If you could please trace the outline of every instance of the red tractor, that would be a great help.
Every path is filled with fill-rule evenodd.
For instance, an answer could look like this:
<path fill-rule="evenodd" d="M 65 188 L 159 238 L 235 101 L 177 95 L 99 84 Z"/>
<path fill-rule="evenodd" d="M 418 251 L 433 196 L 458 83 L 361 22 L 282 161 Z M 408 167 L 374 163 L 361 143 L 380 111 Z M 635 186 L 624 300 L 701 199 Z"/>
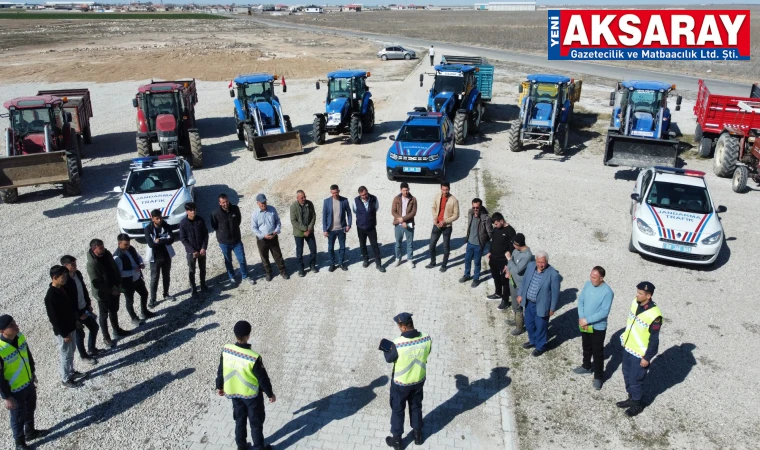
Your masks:
<path fill-rule="evenodd" d="M 6 204 L 18 201 L 18 188 L 43 184 L 62 184 L 68 195 L 79 195 L 81 191 L 80 179 L 81 165 L 79 142 L 76 131 L 71 124 L 71 113 L 64 111 L 64 99 L 51 95 L 15 98 L 4 103 L 4 108 L 8 110 L 8 114 L 4 116 L 9 118 L 10 126 L 5 133 L 5 154 L 0 156 L 0 196 Z"/>
<path fill-rule="evenodd" d="M 194 80 L 187 80 L 154 82 L 139 87 L 137 96 L 133 99 L 133 105 L 137 110 L 137 131 L 136 142 L 138 156 L 142 157 L 157 154 L 173 154 L 186 156 L 194 168 L 202 167 L 203 162 L 201 138 L 196 123 L 194 107 L 197 102 L 196 84 Z M 159 143 L 159 152 L 153 152 L 153 143 Z"/>
<path fill-rule="evenodd" d="M 746 190 L 748 177 L 760 184 L 760 88 L 757 84 L 752 86 L 749 97 L 711 94 L 703 80 L 699 80 L 697 100 L 694 109 L 697 120 L 695 139 L 699 144 L 698 153 L 701 157 L 708 158 L 714 153 L 713 162 L 714 173 L 721 177 L 733 177 L 732 189 L 736 192 L 742 192 Z"/>

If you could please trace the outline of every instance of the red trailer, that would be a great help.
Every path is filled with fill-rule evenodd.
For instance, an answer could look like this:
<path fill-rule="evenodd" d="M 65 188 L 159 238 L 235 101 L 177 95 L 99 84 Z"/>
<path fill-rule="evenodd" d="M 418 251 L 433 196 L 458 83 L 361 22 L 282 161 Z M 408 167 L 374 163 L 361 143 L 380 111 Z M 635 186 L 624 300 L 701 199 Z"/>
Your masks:
<path fill-rule="evenodd" d="M 64 111 L 71 113 L 71 126 L 76 132 L 80 140 L 80 156 L 84 154 L 84 144 L 92 144 L 92 135 L 90 123 L 90 119 L 93 115 L 92 105 L 88 89 L 62 89 L 60 90 L 48 90 L 38 91 L 37 96 L 47 95 L 51 95 L 62 99 Z"/>
<path fill-rule="evenodd" d="M 704 81 L 699 79 L 697 100 L 693 110 L 697 120 L 695 138 L 699 144 L 698 154 L 708 159 L 714 150 L 713 170 L 715 174 L 721 177 L 733 177 L 733 190 L 737 192 L 746 190 L 746 183 L 749 176 L 756 182 L 760 184 L 760 121 L 760 86 L 756 84 L 752 86 L 748 97 L 740 97 L 711 94 Z"/>

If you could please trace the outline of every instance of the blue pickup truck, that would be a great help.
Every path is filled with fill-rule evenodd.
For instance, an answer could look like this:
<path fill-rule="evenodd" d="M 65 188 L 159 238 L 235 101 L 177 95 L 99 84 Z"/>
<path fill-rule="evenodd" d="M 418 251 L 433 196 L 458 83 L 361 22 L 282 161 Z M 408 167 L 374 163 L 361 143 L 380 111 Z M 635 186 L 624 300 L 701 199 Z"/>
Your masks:
<path fill-rule="evenodd" d="M 409 113 L 407 118 L 398 133 L 388 138 L 395 143 L 390 147 L 386 160 L 387 178 L 392 181 L 397 177 L 417 177 L 434 178 L 445 182 L 448 164 L 455 159 L 455 134 L 453 125 L 446 114 L 439 112 L 431 112 L 415 111 Z"/>

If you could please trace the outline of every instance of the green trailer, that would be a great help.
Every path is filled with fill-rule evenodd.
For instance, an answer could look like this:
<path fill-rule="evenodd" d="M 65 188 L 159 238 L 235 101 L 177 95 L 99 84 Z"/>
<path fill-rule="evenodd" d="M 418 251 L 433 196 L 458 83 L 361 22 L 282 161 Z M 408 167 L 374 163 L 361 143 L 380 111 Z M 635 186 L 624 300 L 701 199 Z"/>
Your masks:
<path fill-rule="evenodd" d="M 476 86 L 481 95 L 482 101 L 491 101 L 493 92 L 494 66 L 488 62 L 485 57 L 475 56 L 462 56 L 442 55 L 441 60 L 441 64 L 457 64 L 474 66 L 478 69 L 475 74 L 476 82 Z"/>

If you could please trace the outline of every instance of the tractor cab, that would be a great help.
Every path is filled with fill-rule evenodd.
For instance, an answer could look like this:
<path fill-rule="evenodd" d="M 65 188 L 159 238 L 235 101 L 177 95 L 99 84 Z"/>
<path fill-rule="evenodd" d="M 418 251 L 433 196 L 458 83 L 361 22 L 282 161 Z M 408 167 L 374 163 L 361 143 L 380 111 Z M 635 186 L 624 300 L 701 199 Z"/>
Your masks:
<path fill-rule="evenodd" d="M 360 144 L 364 129 L 371 132 L 374 128 L 374 107 L 366 80 L 370 76 L 370 72 L 363 70 L 339 70 L 327 74 L 327 93 L 325 101 L 325 113 L 316 113 L 313 125 L 313 132 L 317 143 L 322 145 L 325 141 L 325 134 L 337 135 L 348 133 L 351 137 L 351 143 Z M 316 81 L 316 89 L 320 89 L 320 81 Z"/>
<path fill-rule="evenodd" d="M 5 103 L 4 107 L 9 111 L 8 115 L 10 123 L 10 127 L 8 131 L 9 145 L 13 150 L 9 152 L 10 156 L 54 151 L 64 148 L 64 128 L 71 119 L 71 115 L 63 110 L 64 99 L 48 95 L 16 98 Z"/>
<path fill-rule="evenodd" d="M 478 68 L 470 65 L 452 64 L 435 65 L 435 77 L 433 85 L 430 91 L 427 107 L 429 111 L 442 112 L 446 113 L 452 120 L 456 111 L 461 108 L 470 95 L 471 91 L 476 87 L 476 81 L 475 76 Z M 420 83 L 422 84 L 423 75 L 421 75 Z"/>
<path fill-rule="evenodd" d="M 618 82 L 616 91 L 610 94 L 610 106 L 614 107 L 613 112 L 613 128 L 620 129 L 623 135 L 647 137 L 656 139 L 667 138 L 670 130 L 670 111 L 667 104 L 669 94 L 675 89 L 675 85 L 654 81 L 624 81 Z M 678 95 L 676 103 L 676 111 L 680 110 L 682 98 Z"/>
<path fill-rule="evenodd" d="M 139 107 L 145 119 L 146 119 L 149 132 L 157 130 L 156 123 L 159 116 L 168 115 L 174 117 L 175 122 L 181 117 L 185 107 L 182 97 L 179 92 L 182 86 L 171 83 L 163 84 L 152 84 L 140 87 L 137 96 L 133 101 L 134 107 Z"/>
<path fill-rule="evenodd" d="M 553 122 L 566 123 L 572 109 L 573 97 L 579 89 L 573 79 L 562 75 L 540 74 L 531 74 L 519 87 L 521 111 L 521 115 L 527 116 L 528 126 L 553 127 Z"/>
<path fill-rule="evenodd" d="M 239 108 L 242 118 L 238 118 L 238 122 L 242 122 L 250 118 L 251 112 L 257 111 L 258 117 L 253 118 L 261 122 L 265 128 L 272 127 L 279 127 L 282 121 L 279 114 L 276 111 L 279 100 L 274 92 L 275 80 L 278 80 L 278 76 L 264 73 L 238 75 L 233 81 L 235 84 L 235 88 L 230 90 L 230 97 L 235 98 L 236 116 Z M 282 84 L 283 92 L 286 92 L 286 85 Z"/>

